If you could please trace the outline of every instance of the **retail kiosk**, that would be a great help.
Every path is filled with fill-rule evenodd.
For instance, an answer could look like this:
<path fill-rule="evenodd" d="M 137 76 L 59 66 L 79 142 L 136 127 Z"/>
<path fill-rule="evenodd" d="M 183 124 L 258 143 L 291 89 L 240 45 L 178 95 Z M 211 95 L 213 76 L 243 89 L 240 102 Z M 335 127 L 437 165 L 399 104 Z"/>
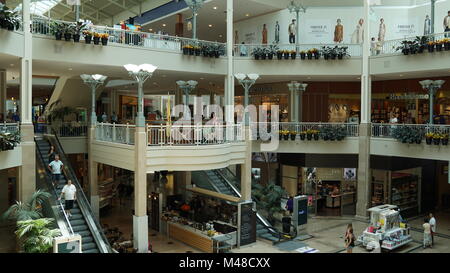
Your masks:
<path fill-rule="evenodd" d="M 401 221 L 400 214 L 396 205 L 385 204 L 367 209 L 370 213 L 370 224 L 358 239 L 365 247 L 372 241 L 379 241 L 381 248 L 390 251 L 410 243 L 412 240 L 409 230 Z"/>

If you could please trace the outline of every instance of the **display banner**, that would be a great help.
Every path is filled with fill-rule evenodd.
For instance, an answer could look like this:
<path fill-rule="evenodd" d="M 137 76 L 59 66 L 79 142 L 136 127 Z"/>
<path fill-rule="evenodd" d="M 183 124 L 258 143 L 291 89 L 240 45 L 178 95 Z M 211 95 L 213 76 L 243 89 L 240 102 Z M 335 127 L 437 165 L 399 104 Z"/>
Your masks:
<path fill-rule="evenodd" d="M 418 32 L 418 21 L 417 19 L 409 18 L 405 18 L 399 17 L 401 18 L 396 18 L 393 20 L 395 36 L 400 37 L 419 35 Z"/>
<path fill-rule="evenodd" d="M 254 44 L 258 43 L 256 41 L 256 33 L 254 32 L 250 32 L 252 33 L 247 33 L 244 35 L 245 39 L 245 43 L 248 44 Z"/>
<path fill-rule="evenodd" d="M 305 38 L 300 37 L 300 41 L 303 43 L 333 43 L 332 30 L 332 21 L 327 19 L 306 19 L 306 26 L 304 26 L 306 30 L 306 34 L 307 34 Z"/>

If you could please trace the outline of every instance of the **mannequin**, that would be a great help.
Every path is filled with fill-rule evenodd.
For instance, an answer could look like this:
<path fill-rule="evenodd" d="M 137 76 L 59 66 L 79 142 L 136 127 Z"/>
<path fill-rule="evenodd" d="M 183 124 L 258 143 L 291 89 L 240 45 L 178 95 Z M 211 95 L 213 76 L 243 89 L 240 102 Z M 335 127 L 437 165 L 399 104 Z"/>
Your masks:
<path fill-rule="evenodd" d="M 280 26 L 278 22 L 279 21 L 276 21 L 275 30 L 275 43 L 277 43 L 278 44 L 280 40 Z"/>
<path fill-rule="evenodd" d="M 384 42 L 385 38 L 386 31 L 386 27 L 384 23 L 384 19 L 382 18 L 381 17 L 380 22 L 378 37 L 378 41 L 383 42 Z"/>
<path fill-rule="evenodd" d="M 337 43 L 342 43 L 343 41 L 343 25 L 341 23 L 341 19 L 337 19 L 337 25 L 335 26 L 334 37 L 334 42 Z"/>
<path fill-rule="evenodd" d="M 424 35 L 428 35 L 431 34 L 431 21 L 429 15 L 426 15 L 426 17 L 424 23 Z"/>
<path fill-rule="evenodd" d="M 289 38 L 289 42 L 290 44 L 294 44 L 295 42 L 296 25 L 296 21 L 297 20 L 293 19 L 291 24 L 289 25 L 288 30 Z"/>
<path fill-rule="evenodd" d="M 363 23 L 364 25 L 364 19 L 361 18 L 358 23 L 354 32 L 352 35 L 352 43 L 354 43 L 358 44 L 363 42 L 364 32 L 364 28 Z"/>
<path fill-rule="evenodd" d="M 266 24 L 263 24 L 262 37 L 262 44 L 266 44 L 268 43 L 267 38 L 268 32 L 266 26 Z"/>

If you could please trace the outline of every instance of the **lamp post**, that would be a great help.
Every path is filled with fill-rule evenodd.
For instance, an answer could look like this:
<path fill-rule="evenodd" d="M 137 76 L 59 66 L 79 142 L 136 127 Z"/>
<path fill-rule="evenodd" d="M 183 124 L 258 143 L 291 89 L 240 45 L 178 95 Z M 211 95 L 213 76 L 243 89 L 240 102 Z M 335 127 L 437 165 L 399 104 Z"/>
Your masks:
<path fill-rule="evenodd" d="M 86 74 L 85 74 L 80 75 L 80 76 L 85 84 L 89 86 L 91 89 L 91 97 L 92 95 L 91 101 L 92 105 L 91 106 L 91 126 L 94 126 L 97 120 L 96 112 L 95 110 L 96 94 L 96 90 L 99 86 L 103 84 L 107 77 L 99 74 L 90 75 Z"/>
<path fill-rule="evenodd" d="M 143 85 L 146 80 L 151 77 L 153 73 L 157 68 L 157 67 L 150 64 L 142 64 L 140 65 L 128 64 L 123 66 L 128 72 L 130 76 L 136 80 L 138 84 L 138 106 L 136 120 L 136 127 L 145 127 L 145 121 L 143 105 Z"/>
<path fill-rule="evenodd" d="M 197 39 L 196 27 L 197 23 L 197 12 L 199 11 L 206 0 L 185 0 L 185 2 L 192 11 L 193 13 L 193 39 Z"/>
<path fill-rule="evenodd" d="M 198 83 L 198 82 L 193 80 L 185 81 L 180 80 L 176 82 L 180 89 L 182 89 L 185 96 L 185 105 L 188 106 L 189 106 L 189 95 L 191 91 L 195 89 Z"/>
<path fill-rule="evenodd" d="M 308 84 L 304 83 L 299 83 L 296 81 L 291 81 L 291 82 L 287 84 L 287 85 L 293 96 L 293 114 L 291 118 L 293 122 L 299 122 L 301 121 L 301 117 L 299 107 L 301 100 L 301 95 L 299 95 L 305 91 Z"/>
<path fill-rule="evenodd" d="M 291 13 L 294 12 L 296 13 L 296 39 L 295 39 L 297 51 L 299 50 L 299 39 L 300 35 L 299 20 L 299 14 L 300 12 L 305 13 L 306 11 L 306 6 L 305 8 L 302 4 L 296 3 L 293 1 L 291 1 L 287 8 Z"/>
<path fill-rule="evenodd" d="M 254 85 L 259 76 L 258 74 L 247 74 L 237 73 L 239 74 L 235 74 L 235 77 L 243 87 L 245 92 L 244 95 L 244 108 L 248 108 L 247 107 L 249 103 L 249 91 L 252 85 Z M 247 127 L 249 125 L 248 112 L 244 110 L 244 123 Z"/>
<path fill-rule="evenodd" d="M 427 90 L 429 94 L 429 108 L 430 106 L 429 113 L 430 117 L 429 118 L 429 124 L 433 124 L 434 123 L 433 116 L 433 112 L 434 96 L 439 88 L 441 88 L 441 86 L 446 82 L 443 80 L 424 80 L 419 82 L 424 90 Z"/>

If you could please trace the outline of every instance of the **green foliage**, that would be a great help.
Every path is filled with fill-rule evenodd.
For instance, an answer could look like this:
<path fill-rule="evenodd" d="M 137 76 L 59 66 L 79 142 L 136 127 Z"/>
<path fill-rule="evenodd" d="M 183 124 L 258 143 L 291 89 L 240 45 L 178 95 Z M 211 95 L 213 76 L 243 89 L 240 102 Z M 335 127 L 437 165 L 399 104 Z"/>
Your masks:
<path fill-rule="evenodd" d="M 13 220 L 22 221 L 41 218 L 42 216 L 42 205 L 45 201 L 47 199 L 51 196 L 48 192 L 42 190 L 38 190 L 34 192 L 29 201 L 25 203 L 19 202 L 21 201 L 16 201 L 16 204 L 12 205 L 2 216 L 3 220 Z"/>
<path fill-rule="evenodd" d="M 338 126 L 328 127 L 328 126 L 320 129 L 320 137 L 324 140 L 336 140 L 340 141 L 344 139 L 347 135 L 347 132 L 345 127 L 343 126 Z"/>
<path fill-rule="evenodd" d="M 268 53 L 271 54 L 277 54 L 277 53 L 279 49 L 279 47 L 275 44 L 270 45 L 267 49 L 268 49 Z"/>
<path fill-rule="evenodd" d="M 251 54 L 251 55 L 255 56 L 253 55 L 261 55 L 266 54 L 265 48 L 261 47 L 258 47 L 254 48 Z"/>
<path fill-rule="evenodd" d="M 21 138 L 20 131 L 16 131 L 18 132 L 11 132 L 13 133 L 5 132 L 0 132 L 0 151 L 12 150 L 15 147 L 21 142 Z"/>
<path fill-rule="evenodd" d="M 19 12 L 15 10 L 12 10 L 7 7 L 4 4 L 0 3 L 0 26 L 4 28 L 7 28 L 11 30 L 18 29 L 20 26 L 20 19 Z"/>
<path fill-rule="evenodd" d="M 252 194 L 255 201 L 258 209 L 268 212 L 268 221 L 274 224 L 275 220 L 274 213 L 281 213 L 285 210 L 281 206 L 281 198 L 287 195 L 287 193 L 284 189 L 277 185 L 271 182 L 266 185 L 264 185 L 257 183 L 253 184 Z"/>
<path fill-rule="evenodd" d="M 79 21 L 71 25 L 71 33 L 74 34 L 80 35 L 81 32 L 86 29 L 86 23 L 82 22 L 83 21 Z"/>
<path fill-rule="evenodd" d="M 54 219 L 48 218 L 39 218 L 41 219 L 18 221 L 17 224 L 17 228 L 16 232 L 15 232 L 19 239 L 21 239 L 23 248 L 26 253 L 47 253 L 52 247 L 53 239 L 61 234 L 60 229 L 52 229 L 48 228 L 54 223 Z"/>
<path fill-rule="evenodd" d="M 63 22 L 52 21 L 50 27 L 50 31 L 52 35 L 56 35 L 54 34 L 59 33 L 63 34 L 66 33 L 71 33 L 73 26 L 71 26 L 71 24 Z"/>
<path fill-rule="evenodd" d="M 392 134 L 392 136 L 397 140 L 401 141 L 403 143 L 409 143 L 411 144 L 415 142 L 417 143 L 421 141 L 424 135 L 424 133 L 422 129 L 412 127 L 404 126 L 397 126 L 393 129 Z"/>

